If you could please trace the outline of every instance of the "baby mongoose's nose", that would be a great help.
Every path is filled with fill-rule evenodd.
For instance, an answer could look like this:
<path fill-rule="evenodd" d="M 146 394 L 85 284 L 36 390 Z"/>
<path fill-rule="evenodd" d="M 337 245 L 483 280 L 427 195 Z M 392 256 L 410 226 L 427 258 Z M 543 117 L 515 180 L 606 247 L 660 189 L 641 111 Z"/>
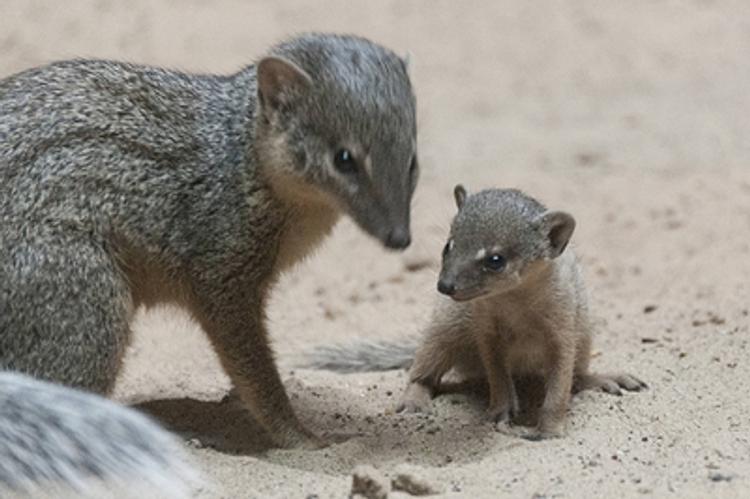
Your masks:
<path fill-rule="evenodd" d="M 455 284 L 444 281 L 439 279 L 437 287 L 439 292 L 449 296 L 455 294 Z"/>
<path fill-rule="evenodd" d="M 410 234 L 409 230 L 403 227 L 396 227 L 389 233 L 386 239 L 385 243 L 387 247 L 394 249 L 403 249 L 407 248 L 410 244 Z"/>

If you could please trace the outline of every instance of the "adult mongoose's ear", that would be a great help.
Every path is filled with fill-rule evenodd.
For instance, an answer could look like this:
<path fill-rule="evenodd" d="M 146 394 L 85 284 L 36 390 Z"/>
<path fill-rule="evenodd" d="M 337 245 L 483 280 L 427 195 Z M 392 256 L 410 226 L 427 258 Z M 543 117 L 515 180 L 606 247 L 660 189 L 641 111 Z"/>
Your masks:
<path fill-rule="evenodd" d="M 410 71 L 411 55 L 408 51 L 401 59 L 404 69 L 407 75 L 410 75 Z"/>
<path fill-rule="evenodd" d="M 258 93 L 260 101 L 265 109 L 277 109 L 282 106 L 290 103 L 310 87 L 312 80 L 306 72 L 295 64 L 283 58 L 270 56 L 260 60 L 257 65 L 257 71 Z"/>
<path fill-rule="evenodd" d="M 562 254 L 567 246 L 574 231 L 576 223 L 574 218 L 570 214 L 560 211 L 548 211 L 539 216 L 538 220 L 539 228 L 548 240 L 550 249 L 550 258 L 555 258 Z"/>
<path fill-rule="evenodd" d="M 463 185 L 459 184 L 454 187 L 454 196 L 457 207 L 460 210 L 464 204 L 467 196 L 467 192 Z"/>

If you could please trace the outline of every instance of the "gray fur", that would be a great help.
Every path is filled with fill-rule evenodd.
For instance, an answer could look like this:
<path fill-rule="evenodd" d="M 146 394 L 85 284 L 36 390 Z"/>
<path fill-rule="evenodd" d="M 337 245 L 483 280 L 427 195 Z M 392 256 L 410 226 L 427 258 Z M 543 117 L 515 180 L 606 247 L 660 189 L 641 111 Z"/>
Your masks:
<path fill-rule="evenodd" d="M 402 228 L 408 232 L 411 197 L 417 182 L 415 101 L 404 61 L 381 47 L 354 37 L 319 37 L 315 36 L 292 40 L 271 50 L 271 54 L 289 60 L 313 78 L 316 84 L 287 106 L 272 114 L 268 128 L 284 139 L 287 153 L 296 159 L 290 169 L 294 175 L 301 175 L 305 183 L 315 185 L 338 200 L 343 209 L 366 231 L 385 242 L 391 230 Z M 331 167 L 332 152 L 341 147 L 348 147 L 362 166 L 356 175 L 348 177 L 336 173 Z M 273 149 L 270 153 L 261 147 L 261 153 L 273 155 L 278 149 L 276 144 L 271 143 Z M 409 171 L 413 160 L 416 169 Z"/>
<path fill-rule="evenodd" d="M 382 341 L 361 341 L 347 345 L 320 346 L 304 356 L 298 367 L 346 373 L 384 371 L 408 368 L 411 364 L 420 340 L 418 336 L 408 336 L 398 343 Z"/>
<path fill-rule="evenodd" d="M 138 488 L 152 495 L 156 492 L 159 497 L 187 497 L 190 483 L 195 481 L 196 475 L 185 459 L 179 442 L 145 416 L 99 397 L 37 380 L 15 373 L 0 373 L 0 496 L 6 497 L 10 493 L 27 497 L 38 497 L 42 494 L 54 495 L 70 492 L 79 497 L 100 497 L 101 491 L 119 487 L 126 489 Z"/>
<path fill-rule="evenodd" d="M 328 234 L 342 212 L 350 214 L 364 230 L 394 249 L 408 245 L 410 200 L 417 180 L 415 102 L 405 65 L 394 53 L 363 38 L 309 33 L 270 49 L 274 62 L 249 66 L 230 76 L 198 75 L 111 61 L 73 60 L 28 70 L 0 81 L 0 369 L 20 372 L 104 394 L 110 392 L 130 337 L 129 325 L 136 307 L 172 302 L 187 308 L 204 328 L 245 405 L 281 446 L 319 447 L 322 443 L 302 426 L 293 411 L 276 368 L 265 325 L 264 303 L 279 274 L 308 254 Z M 343 174 L 334 168 L 333 155 L 342 146 L 351 149 L 359 166 L 355 174 Z M 259 67 L 266 96 L 258 95 Z"/>
<path fill-rule="evenodd" d="M 548 246 L 546 238 L 542 237 L 537 221 L 546 210 L 542 204 L 517 190 L 488 189 L 469 195 L 465 193 L 458 212 L 451 225 L 449 243 L 451 250 L 445 254 L 440 276 L 440 281 L 448 281 L 457 287 L 457 292 L 470 298 L 480 291 L 490 291 L 491 283 L 505 278 L 510 274 L 486 272 L 477 256 L 481 251 L 488 257 L 496 248 L 508 261 L 508 265 L 518 272 L 527 265 L 541 260 L 547 256 Z"/>

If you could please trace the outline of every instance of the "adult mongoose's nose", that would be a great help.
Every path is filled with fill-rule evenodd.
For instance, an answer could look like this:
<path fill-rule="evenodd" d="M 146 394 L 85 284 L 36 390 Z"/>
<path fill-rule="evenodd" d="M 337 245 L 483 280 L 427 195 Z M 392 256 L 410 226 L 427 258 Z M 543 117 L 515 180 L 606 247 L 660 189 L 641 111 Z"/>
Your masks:
<path fill-rule="evenodd" d="M 455 294 L 455 284 L 443 280 L 439 280 L 437 286 L 439 292 L 449 296 Z"/>
<path fill-rule="evenodd" d="M 409 229 L 402 227 L 396 227 L 389 233 L 384 244 L 388 247 L 394 249 L 403 249 L 407 248 L 410 244 L 411 241 Z"/>

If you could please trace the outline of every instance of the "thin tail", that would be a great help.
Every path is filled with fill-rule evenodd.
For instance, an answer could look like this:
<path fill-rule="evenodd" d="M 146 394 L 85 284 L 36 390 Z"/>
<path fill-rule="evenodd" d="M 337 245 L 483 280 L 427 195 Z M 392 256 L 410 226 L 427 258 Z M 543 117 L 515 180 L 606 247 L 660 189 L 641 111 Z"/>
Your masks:
<path fill-rule="evenodd" d="M 137 489 L 142 492 L 158 491 L 157 497 L 187 497 L 191 487 L 199 482 L 198 476 L 184 458 L 184 451 L 176 439 L 146 416 L 98 396 L 38 380 L 16 373 L 0 372 L 0 496 L 11 494 L 22 497 L 55 496 L 59 494 L 73 494 L 77 497 L 102 497 L 102 491 L 111 493 L 114 488 L 121 489 L 125 495 Z"/>
<path fill-rule="evenodd" d="M 332 371 L 341 373 L 372 372 L 402 369 L 408 368 L 411 364 L 420 339 L 415 336 L 408 336 L 400 342 L 369 341 L 363 340 L 347 345 L 320 346 L 304 356 L 303 360 L 298 367 Z"/>

